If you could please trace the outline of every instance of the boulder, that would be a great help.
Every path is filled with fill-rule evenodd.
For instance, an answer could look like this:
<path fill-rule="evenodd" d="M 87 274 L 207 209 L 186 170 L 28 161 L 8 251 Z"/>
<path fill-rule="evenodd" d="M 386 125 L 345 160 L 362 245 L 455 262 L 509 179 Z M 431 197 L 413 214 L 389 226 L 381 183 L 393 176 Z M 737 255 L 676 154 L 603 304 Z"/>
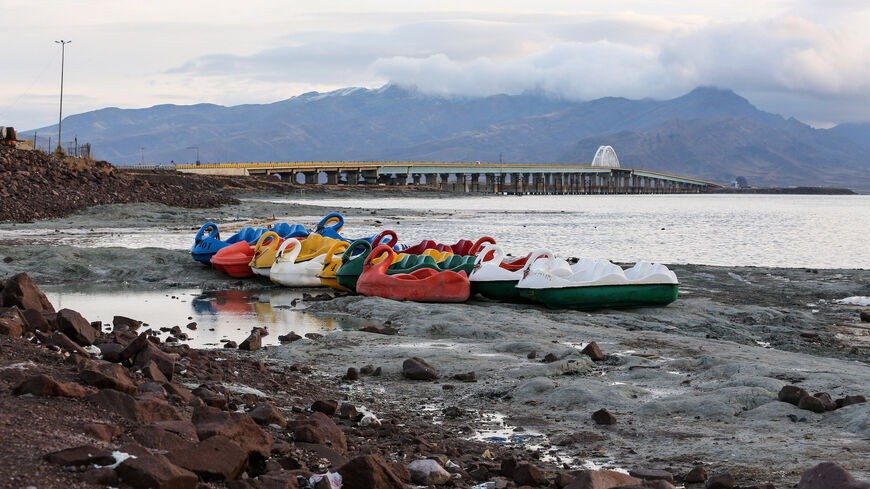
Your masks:
<path fill-rule="evenodd" d="M 251 351 L 259 350 L 262 346 L 261 334 L 259 330 L 255 329 L 255 330 L 251 332 L 249 336 L 238 345 L 238 349 L 242 350 Z"/>
<path fill-rule="evenodd" d="M 112 322 L 114 332 L 115 331 L 134 331 L 141 327 L 143 323 L 137 320 L 123 316 L 119 316 L 115 315 Z"/>
<path fill-rule="evenodd" d="M 870 322 L 870 310 L 864 310 L 866 311 L 861 311 L 859 316 L 861 321 L 864 322 Z"/>
<path fill-rule="evenodd" d="M 132 369 L 141 370 L 152 361 L 168 381 L 172 380 L 174 372 L 175 357 L 166 353 L 161 350 L 149 340 L 135 355 L 133 362 Z"/>
<path fill-rule="evenodd" d="M 707 479 L 707 475 L 706 471 L 703 466 L 697 465 L 687 473 L 683 480 L 686 483 L 704 483 Z"/>
<path fill-rule="evenodd" d="M 608 489 L 622 485 L 633 485 L 640 484 L 641 480 L 623 473 L 609 470 L 583 470 L 564 489 Z"/>
<path fill-rule="evenodd" d="M 870 488 L 870 483 L 857 481 L 851 474 L 842 467 L 837 464 L 830 462 L 824 462 L 804 472 L 796 488 L 797 489 L 865 489 Z"/>
<path fill-rule="evenodd" d="M 324 413 L 328 416 L 333 416 L 337 412 L 338 406 L 338 402 L 331 400 L 317 400 L 312 404 L 311 409 L 312 411 Z"/>
<path fill-rule="evenodd" d="M 102 343 L 97 346 L 100 351 L 103 360 L 114 363 L 120 363 L 122 360 L 120 354 L 124 349 L 124 345 L 117 343 Z"/>
<path fill-rule="evenodd" d="M 277 425 L 281 427 L 286 427 L 287 423 L 283 415 L 274 405 L 264 402 L 256 405 L 248 414 L 258 425 Z"/>
<path fill-rule="evenodd" d="M 614 415 L 610 413 L 607 409 L 602 408 L 592 414 L 592 418 L 595 423 L 601 425 L 612 425 L 616 423 L 616 419 Z"/>
<path fill-rule="evenodd" d="M 413 357 L 405 360 L 403 363 L 403 375 L 407 378 L 414 380 L 432 380 L 437 378 L 438 376 L 436 369 L 423 360 L 417 357 Z"/>
<path fill-rule="evenodd" d="M 206 385 L 200 385 L 191 392 L 193 396 L 201 398 L 205 405 L 221 409 L 226 409 L 229 402 L 228 396 L 222 393 L 215 392 Z"/>
<path fill-rule="evenodd" d="M 45 295 L 33 282 L 29 276 L 25 273 L 19 273 L 6 280 L 4 286 L 0 292 L 0 306 L 10 307 L 15 306 L 22 310 L 30 309 L 45 310 L 50 312 L 54 312 L 54 308 Z"/>
<path fill-rule="evenodd" d="M 272 437 L 261 429 L 248 414 L 236 412 L 227 412 L 208 406 L 194 408 L 192 420 L 200 440 L 205 440 L 214 436 L 223 436 L 233 441 L 249 455 L 255 454 L 268 459 L 273 442 Z"/>
<path fill-rule="evenodd" d="M 541 470 L 527 462 L 520 462 L 515 468 L 513 472 L 513 479 L 519 486 L 545 486 L 549 484 L 548 480 Z"/>
<path fill-rule="evenodd" d="M 79 376 L 86 384 L 102 389 L 113 389 L 130 394 L 136 394 L 137 388 L 128 374 L 125 368 L 118 364 L 100 360 L 88 360 L 80 367 Z"/>
<path fill-rule="evenodd" d="M 782 387 L 778 394 L 778 400 L 780 401 L 789 403 L 797 406 L 800 401 L 800 399 L 809 395 L 807 391 L 799 387 L 792 385 L 787 385 Z"/>
<path fill-rule="evenodd" d="M 864 403 L 868 401 L 864 396 L 858 395 L 853 396 L 847 396 L 840 398 L 835 401 L 836 408 L 840 408 L 851 405 L 855 404 Z"/>
<path fill-rule="evenodd" d="M 342 489 L 404 489 L 404 483 L 393 471 L 390 465 L 378 454 L 356 457 L 338 469 L 343 481 Z"/>
<path fill-rule="evenodd" d="M 411 480 L 414 484 L 427 486 L 430 485 L 441 485 L 450 481 L 451 476 L 436 460 L 428 459 L 423 460 L 416 460 L 410 463 L 407 467 L 410 474 Z"/>
<path fill-rule="evenodd" d="M 645 481 L 658 480 L 664 480 L 668 482 L 673 482 L 674 480 L 673 474 L 665 470 L 651 469 L 636 469 L 632 470 L 629 470 L 629 475 Z"/>
<path fill-rule="evenodd" d="M 144 423 L 149 423 L 158 421 L 175 420 L 182 419 L 175 409 L 164 402 L 153 399 L 138 400 L 127 394 L 113 389 L 103 389 L 97 393 L 89 396 L 85 399 L 107 411 L 112 412 L 126 418 Z"/>
<path fill-rule="evenodd" d="M 812 396 L 820 400 L 825 410 L 828 411 L 835 410 L 837 407 L 835 402 L 832 398 L 829 393 L 821 392 L 822 393 L 817 393 Z"/>
<path fill-rule="evenodd" d="M 807 395 L 801 398 L 797 406 L 801 409 L 807 410 L 818 413 L 822 413 L 826 411 L 826 407 L 822 400 L 814 396 Z"/>
<path fill-rule="evenodd" d="M 44 456 L 45 460 L 52 463 L 64 466 L 85 466 L 94 464 L 101 465 L 108 465 L 116 463 L 111 451 L 92 446 L 80 446 L 49 453 Z"/>
<path fill-rule="evenodd" d="M 78 344 L 84 346 L 92 345 L 96 338 L 97 332 L 86 319 L 81 316 L 78 312 L 68 309 L 63 309 L 57 312 L 57 326 L 59 330 L 72 340 Z"/>
<path fill-rule="evenodd" d="M 347 444 L 345 436 L 341 429 L 326 415 L 319 412 L 315 412 L 306 419 L 298 420 L 294 422 L 294 439 L 298 441 L 317 444 L 327 445 L 344 454 L 347 450 Z"/>
<path fill-rule="evenodd" d="M 122 429 L 117 425 L 109 423 L 88 423 L 83 426 L 83 431 L 88 435 L 95 439 L 108 443 L 116 436 L 120 435 L 122 433 Z"/>
<path fill-rule="evenodd" d="M 123 461 L 117 468 L 116 472 L 121 479 L 135 489 L 196 489 L 198 480 L 196 474 L 172 464 L 169 460 L 161 456 L 143 454 Z"/>
<path fill-rule="evenodd" d="M 27 309 L 21 312 L 26 320 L 27 326 L 29 331 L 33 331 L 37 330 L 45 332 L 50 332 L 52 329 L 52 324 L 45 318 L 44 311 L 37 309 Z"/>
<path fill-rule="evenodd" d="M 302 339 L 302 336 L 298 335 L 293 332 L 291 332 L 285 335 L 279 335 L 278 338 L 279 342 L 284 343 L 288 343 L 297 341 Z"/>
<path fill-rule="evenodd" d="M 218 435 L 209 438 L 191 447 L 173 450 L 166 456 L 172 463 L 195 473 L 204 481 L 225 480 L 233 480 L 238 478 L 247 466 L 248 460 L 248 453 L 231 440 L 223 436 Z"/>
<path fill-rule="evenodd" d="M 79 384 L 71 383 L 63 383 L 56 380 L 50 376 L 45 374 L 37 374 L 26 378 L 23 382 L 14 387 L 13 393 L 17 395 L 30 394 L 37 396 L 52 396 L 78 398 L 83 398 L 88 394 L 87 390 Z"/>
<path fill-rule="evenodd" d="M 594 361 L 601 361 L 605 360 L 605 356 L 600 349 L 596 342 L 592 341 L 580 351 Z"/>
<path fill-rule="evenodd" d="M 25 317 L 16 306 L 5 308 L 0 308 L 0 334 L 15 337 L 19 337 L 26 331 L 32 331 Z"/>
<path fill-rule="evenodd" d="M 192 443 L 181 436 L 156 424 L 149 424 L 138 427 L 132 434 L 133 439 L 143 446 L 154 449 L 166 451 L 174 450 L 178 450 L 190 447 Z"/>
<path fill-rule="evenodd" d="M 731 474 L 725 473 L 723 474 L 719 474 L 709 478 L 706 482 L 705 489 L 732 489 L 735 483 L 734 478 Z"/>
<path fill-rule="evenodd" d="M 83 349 L 80 345 L 73 341 L 62 332 L 56 332 L 49 336 L 37 331 L 36 330 L 35 335 L 42 343 L 56 346 L 63 351 L 71 353 L 75 353 L 83 357 L 90 357 L 89 353 Z"/>

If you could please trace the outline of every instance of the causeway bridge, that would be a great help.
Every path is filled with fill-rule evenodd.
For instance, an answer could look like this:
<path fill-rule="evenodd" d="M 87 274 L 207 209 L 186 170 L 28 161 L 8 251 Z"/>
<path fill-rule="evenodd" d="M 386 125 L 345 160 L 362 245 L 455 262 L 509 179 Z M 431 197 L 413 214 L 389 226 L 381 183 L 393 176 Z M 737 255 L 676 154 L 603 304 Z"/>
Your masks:
<path fill-rule="evenodd" d="M 446 191 L 518 194 L 629 194 L 652 193 L 701 193 L 724 187 L 718 183 L 648 170 L 620 167 L 615 157 L 601 161 L 596 157 L 591 165 L 515 164 L 489 163 L 375 162 L 229 163 L 189 165 L 174 165 L 178 172 L 223 175 L 265 175 L 306 184 L 353 185 L 423 185 L 434 186 Z"/>

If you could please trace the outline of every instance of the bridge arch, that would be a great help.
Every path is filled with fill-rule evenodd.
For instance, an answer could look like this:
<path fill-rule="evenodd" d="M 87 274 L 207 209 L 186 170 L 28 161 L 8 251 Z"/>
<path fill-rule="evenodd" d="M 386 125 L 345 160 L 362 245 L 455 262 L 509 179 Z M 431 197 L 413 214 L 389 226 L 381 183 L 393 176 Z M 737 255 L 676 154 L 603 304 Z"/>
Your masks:
<path fill-rule="evenodd" d="M 620 166 L 619 160 L 614 149 L 608 145 L 602 145 L 597 149 L 592 162 L 592 166 L 603 167 L 610 167 L 619 168 Z"/>

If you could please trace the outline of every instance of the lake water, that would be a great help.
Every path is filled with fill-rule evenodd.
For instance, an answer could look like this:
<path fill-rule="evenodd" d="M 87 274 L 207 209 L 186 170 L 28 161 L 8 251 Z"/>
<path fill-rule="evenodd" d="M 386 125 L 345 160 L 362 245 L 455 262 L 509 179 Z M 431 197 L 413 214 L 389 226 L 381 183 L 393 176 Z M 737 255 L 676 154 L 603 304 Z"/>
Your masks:
<path fill-rule="evenodd" d="M 466 197 L 462 198 L 292 199 L 287 201 L 336 209 L 352 208 L 434 210 L 437 217 L 403 218 L 399 224 L 384 221 L 383 226 L 398 231 L 401 242 L 413 244 L 427 238 L 450 244 L 460 238 L 473 239 L 485 235 L 493 236 L 508 252 L 518 255 L 540 248 L 548 248 L 566 256 L 607 258 L 614 261 L 629 262 L 644 260 L 665 263 L 687 263 L 732 266 L 760 266 L 834 268 L 870 268 L 870 196 L 740 195 L 712 194 L 705 195 L 513 196 Z M 370 227 L 360 228 L 347 225 L 348 233 L 355 236 L 370 234 L 384 228 Z M 453 213 L 448 216 L 437 216 L 444 212 Z"/>
<path fill-rule="evenodd" d="M 178 326 L 192 338 L 184 342 L 194 347 L 220 347 L 226 339 L 239 343 L 247 337 L 253 327 L 264 327 L 270 334 L 262 338 L 264 344 L 279 344 L 278 336 L 292 332 L 302 336 L 308 333 L 326 334 L 339 329 L 358 329 L 364 322 L 352 317 L 323 317 L 302 313 L 302 291 L 298 289 L 226 290 L 204 292 L 198 289 L 172 289 L 168 291 L 112 289 L 59 289 L 46 287 L 44 292 L 57 310 L 68 308 L 78 311 L 89 321 L 98 321 L 110 326 L 114 315 L 122 315 L 136 319 L 148 324 L 140 329 Z M 186 329 L 189 322 L 197 322 L 196 330 Z M 160 333 L 163 339 L 167 333 Z"/>

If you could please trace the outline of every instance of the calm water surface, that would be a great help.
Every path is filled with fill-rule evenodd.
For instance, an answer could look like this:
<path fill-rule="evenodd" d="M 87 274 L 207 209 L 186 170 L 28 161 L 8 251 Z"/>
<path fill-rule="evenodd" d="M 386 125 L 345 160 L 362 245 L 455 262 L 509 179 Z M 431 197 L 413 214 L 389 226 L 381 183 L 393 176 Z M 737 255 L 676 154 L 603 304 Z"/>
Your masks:
<path fill-rule="evenodd" d="M 870 196 L 719 195 L 514 196 L 470 197 L 466 198 L 290 199 L 295 202 L 332 208 L 411 209 L 453 212 L 453 216 L 434 218 L 405 218 L 398 224 L 386 221 L 382 226 L 396 229 L 402 242 L 414 244 L 425 238 L 451 243 L 460 238 L 474 239 L 483 235 L 491 235 L 511 253 L 523 254 L 537 248 L 549 248 L 566 256 L 599 257 L 624 262 L 646 260 L 664 263 L 688 263 L 731 266 L 766 266 L 832 268 L 870 268 Z M 359 236 L 374 231 L 378 228 L 360 228 Z"/>

